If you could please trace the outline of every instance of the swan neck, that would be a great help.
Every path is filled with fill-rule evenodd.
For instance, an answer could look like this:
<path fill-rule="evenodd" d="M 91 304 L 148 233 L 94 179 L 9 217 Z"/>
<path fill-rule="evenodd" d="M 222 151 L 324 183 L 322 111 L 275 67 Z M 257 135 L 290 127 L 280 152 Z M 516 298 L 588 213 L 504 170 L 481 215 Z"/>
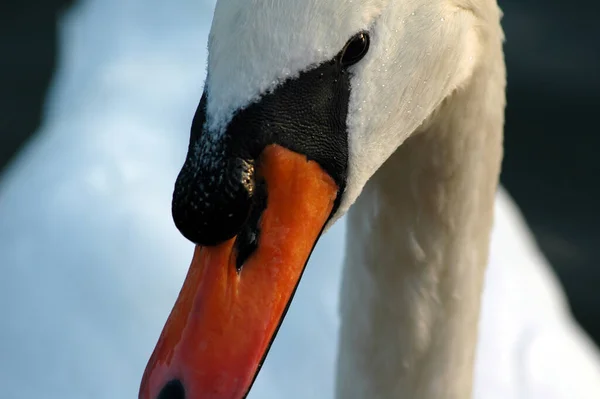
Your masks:
<path fill-rule="evenodd" d="M 471 397 L 473 373 L 483 279 L 487 262 L 495 196 L 501 163 L 505 75 L 501 51 L 498 45 L 492 61 L 476 69 L 467 85 L 451 95 L 436 112 L 435 117 L 401 146 L 372 178 L 348 215 L 347 249 L 341 296 L 341 323 L 337 386 L 337 398 L 360 398 L 465 399 Z"/>

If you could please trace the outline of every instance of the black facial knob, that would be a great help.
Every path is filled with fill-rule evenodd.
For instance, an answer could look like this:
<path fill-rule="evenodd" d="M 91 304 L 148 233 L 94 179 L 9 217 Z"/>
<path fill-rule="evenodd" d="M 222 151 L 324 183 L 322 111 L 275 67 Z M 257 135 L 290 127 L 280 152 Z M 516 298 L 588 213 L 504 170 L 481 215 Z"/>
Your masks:
<path fill-rule="evenodd" d="M 172 214 L 176 226 L 185 237 L 196 244 L 207 246 L 215 245 L 232 238 L 241 230 L 248 217 L 251 208 L 255 185 L 254 166 L 253 162 L 236 157 L 222 157 L 218 159 L 200 160 L 195 157 L 188 157 L 176 181 L 172 204 Z"/>

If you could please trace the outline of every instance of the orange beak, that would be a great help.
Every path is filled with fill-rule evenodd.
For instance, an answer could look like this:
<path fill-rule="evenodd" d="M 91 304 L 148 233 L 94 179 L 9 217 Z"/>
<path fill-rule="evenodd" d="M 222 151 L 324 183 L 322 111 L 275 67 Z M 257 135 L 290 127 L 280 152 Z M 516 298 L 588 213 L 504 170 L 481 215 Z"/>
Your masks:
<path fill-rule="evenodd" d="M 276 145 L 271 145 L 264 150 L 258 165 L 258 171 L 267 185 L 267 205 L 260 219 L 258 246 L 238 271 L 236 264 L 235 238 L 214 247 L 196 247 L 191 265 L 183 286 L 144 373 L 139 394 L 139 399 L 243 399 L 247 394 L 284 316 L 315 244 L 332 211 L 338 191 L 337 184 L 314 161 Z"/>

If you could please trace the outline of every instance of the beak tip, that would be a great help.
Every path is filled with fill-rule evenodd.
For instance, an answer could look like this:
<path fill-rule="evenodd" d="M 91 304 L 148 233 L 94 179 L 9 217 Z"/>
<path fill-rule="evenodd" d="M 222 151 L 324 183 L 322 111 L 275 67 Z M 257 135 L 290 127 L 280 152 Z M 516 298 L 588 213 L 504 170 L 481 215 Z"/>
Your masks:
<path fill-rule="evenodd" d="M 158 395 L 157 399 L 186 399 L 185 389 L 183 385 L 180 380 L 176 379 L 170 381 L 163 387 Z"/>

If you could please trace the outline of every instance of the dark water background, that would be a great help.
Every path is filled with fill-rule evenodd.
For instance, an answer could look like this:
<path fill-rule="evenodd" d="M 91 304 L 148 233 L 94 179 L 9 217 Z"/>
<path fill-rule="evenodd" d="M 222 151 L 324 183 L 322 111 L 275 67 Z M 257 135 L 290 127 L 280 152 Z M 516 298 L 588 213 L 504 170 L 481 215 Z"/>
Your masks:
<path fill-rule="evenodd" d="M 505 48 L 508 67 L 508 101 L 506 125 L 505 153 L 502 180 L 524 213 L 542 249 L 554 267 L 566 290 L 574 315 L 600 346 L 600 211 L 600 132 L 598 120 L 600 115 L 600 2 L 592 0 L 499 0 L 505 15 L 503 23 L 507 39 Z M 57 18 L 60 12 L 75 0 L 2 0 L 0 7 L 0 139 L 0 172 L 33 134 L 39 125 L 45 94 L 56 66 L 57 46 Z"/>

